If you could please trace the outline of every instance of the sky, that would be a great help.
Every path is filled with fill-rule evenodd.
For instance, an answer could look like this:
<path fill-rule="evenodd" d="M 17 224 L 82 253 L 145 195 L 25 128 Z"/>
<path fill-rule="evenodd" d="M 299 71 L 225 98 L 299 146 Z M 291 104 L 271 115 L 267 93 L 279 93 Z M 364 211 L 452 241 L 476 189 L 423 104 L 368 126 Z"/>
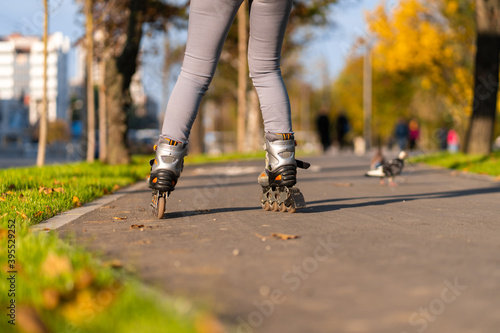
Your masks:
<path fill-rule="evenodd" d="M 342 69 L 345 63 L 347 54 L 354 40 L 358 37 L 366 34 L 366 27 L 364 21 L 364 15 L 367 10 L 373 10 L 381 0 L 339 0 L 331 15 L 333 26 L 325 29 L 317 30 L 315 38 L 304 51 L 301 58 L 307 71 L 306 79 L 311 82 L 321 82 L 323 69 L 317 64 L 322 61 L 326 64 L 329 78 L 335 77 Z M 23 0 L 21 1 L 4 1 L 0 15 L 0 35 L 7 35 L 14 32 L 31 35 L 41 35 L 43 30 L 43 6 L 41 0 Z M 72 45 L 84 34 L 84 21 L 75 0 L 51 0 L 48 5 L 51 16 L 49 27 L 51 33 L 59 31 L 70 38 Z M 160 105 L 162 101 L 162 90 L 158 74 L 161 70 L 162 55 L 151 52 L 144 59 L 144 85 L 147 93 L 152 95 Z M 157 44 L 161 50 L 162 42 L 160 38 L 145 40 L 143 47 L 151 51 Z M 75 73 L 75 55 L 71 51 L 69 74 L 71 78 Z M 178 40 L 185 38 L 185 32 L 174 36 Z"/>

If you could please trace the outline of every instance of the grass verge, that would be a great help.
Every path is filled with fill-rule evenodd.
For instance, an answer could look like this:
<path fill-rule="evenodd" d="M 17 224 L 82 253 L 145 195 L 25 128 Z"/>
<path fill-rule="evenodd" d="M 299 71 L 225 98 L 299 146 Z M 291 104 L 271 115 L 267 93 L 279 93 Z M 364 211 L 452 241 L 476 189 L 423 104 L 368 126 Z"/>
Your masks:
<path fill-rule="evenodd" d="M 57 214 L 81 205 L 146 177 L 149 171 L 148 156 L 134 157 L 131 165 L 109 166 L 98 163 L 77 163 L 73 164 L 0 170 L 0 243 L 1 263 L 0 304 L 3 308 L 0 332 L 200 332 L 217 332 L 218 323 L 210 315 L 193 310 L 182 301 L 166 300 L 147 290 L 135 279 L 125 272 L 119 263 L 114 262 L 106 263 L 87 252 L 83 248 L 72 246 L 50 233 L 32 233 L 28 227 Z M 15 326 L 8 322 L 14 318 Z"/>
<path fill-rule="evenodd" d="M 446 152 L 438 153 L 418 156 L 411 158 L 410 162 L 417 163 L 422 163 L 463 171 L 493 176 L 497 177 L 500 176 L 500 152 L 492 153 L 488 155 L 468 155 L 461 153 L 454 154 Z"/>

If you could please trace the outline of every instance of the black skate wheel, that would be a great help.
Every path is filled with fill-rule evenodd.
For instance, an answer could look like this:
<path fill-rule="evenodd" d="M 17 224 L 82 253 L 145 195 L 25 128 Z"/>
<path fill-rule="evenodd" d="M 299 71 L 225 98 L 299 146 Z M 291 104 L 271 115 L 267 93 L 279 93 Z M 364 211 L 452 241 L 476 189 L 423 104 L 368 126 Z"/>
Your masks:
<path fill-rule="evenodd" d="M 292 205 L 291 205 L 287 207 L 288 212 L 290 213 L 294 213 L 296 212 L 296 208 Z"/>
<path fill-rule="evenodd" d="M 271 209 L 271 207 L 268 201 L 265 201 L 264 205 L 263 203 L 262 206 L 263 210 L 266 211 L 270 211 Z"/>
<path fill-rule="evenodd" d="M 158 200 L 157 207 L 157 217 L 158 219 L 162 219 L 164 215 L 165 209 L 166 201 L 164 196 L 160 196 Z"/>
<path fill-rule="evenodd" d="M 275 202 L 273 202 L 272 206 L 272 210 L 275 212 L 279 211 L 279 209 L 280 209 L 278 204 L 275 200 Z"/>
<path fill-rule="evenodd" d="M 280 206 L 280 212 L 285 213 L 283 212 L 287 212 L 287 208 L 285 204 L 283 202 Z"/>

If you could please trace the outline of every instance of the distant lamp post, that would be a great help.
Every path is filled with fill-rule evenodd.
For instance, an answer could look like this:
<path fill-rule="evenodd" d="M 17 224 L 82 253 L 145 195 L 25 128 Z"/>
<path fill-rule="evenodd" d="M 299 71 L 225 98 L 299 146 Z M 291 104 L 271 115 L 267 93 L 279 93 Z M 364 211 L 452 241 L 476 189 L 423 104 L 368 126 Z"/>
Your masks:
<path fill-rule="evenodd" d="M 364 47 L 363 68 L 363 136 L 365 143 L 365 148 L 367 152 L 372 146 L 372 47 L 373 39 L 360 37 L 357 42 Z"/>

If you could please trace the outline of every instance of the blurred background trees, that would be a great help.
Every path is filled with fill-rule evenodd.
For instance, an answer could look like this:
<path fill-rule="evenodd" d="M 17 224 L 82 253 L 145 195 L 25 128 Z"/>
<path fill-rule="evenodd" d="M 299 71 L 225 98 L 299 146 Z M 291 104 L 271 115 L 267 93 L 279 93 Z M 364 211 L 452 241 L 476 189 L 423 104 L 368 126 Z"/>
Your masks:
<path fill-rule="evenodd" d="M 463 139 L 464 149 L 470 153 L 490 153 L 494 134 L 495 117 L 497 110 L 498 68 L 499 51 L 498 46 L 498 0 L 478 7 L 477 2 L 462 0 L 402 0 L 394 8 L 388 9 L 382 4 L 366 16 L 368 27 L 367 38 L 373 42 L 373 110 L 374 136 L 387 143 L 391 140 L 394 125 L 399 117 L 419 119 L 422 133 L 421 148 L 434 150 L 438 145 L 438 132 L 442 129 L 455 129 Z M 358 43 L 353 49 L 344 69 L 331 85 L 332 99 L 337 102 L 334 112 L 346 107 L 351 116 L 355 132 L 362 133 L 362 53 L 362 43 Z M 477 30 L 474 22 L 478 22 Z"/>
<path fill-rule="evenodd" d="M 390 144 L 393 140 L 394 126 L 400 118 L 416 119 L 421 127 L 420 149 L 435 149 L 440 146 L 439 131 L 454 129 L 463 140 L 465 151 L 485 154 L 490 151 L 492 140 L 497 134 L 495 127 L 497 105 L 499 42 L 498 0 L 491 2 L 463 0 L 400 0 L 392 9 L 383 4 L 366 14 L 367 29 L 346 57 L 346 65 L 335 78 L 329 78 L 324 64 L 311 64 L 301 59 L 301 52 L 305 50 L 319 28 L 334 29 L 331 12 L 335 8 L 336 0 L 295 0 L 282 53 L 282 69 L 292 105 L 292 122 L 299 141 L 310 137 L 315 132 L 314 121 L 320 108 L 326 110 L 331 120 L 345 111 L 350 122 L 350 138 L 363 135 L 363 56 L 368 55 L 372 61 L 372 100 L 373 118 L 371 122 L 372 140 L 380 144 Z M 164 32 L 174 27 L 186 27 L 189 4 L 183 1 L 137 0 L 116 1 L 92 0 L 94 60 L 103 75 L 97 86 L 99 117 L 99 152 L 101 160 L 113 164 L 129 162 L 126 135 L 133 108 L 130 96 L 130 85 L 132 77 L 141 63 L 141 40 L 155 32 Z M 194 152 L 206 152 L 216 145 L 219 153 L 236 148 L 240 151 L 260 149 L 262 122 L 257 98 L 246 69 L 246 45 L 248 37 L 245 33 L 247 2 L 245 2 L 229 33 L 214 80 L 204 100 L 192 132 L 191 145 Z M 182 52 L 178 49 L 165 59 L 163 80 L 167 82 L 171 68 L 177 68 Z M 312 83 L 303 76 L 313 68 L 319 68 L 324 73 L 319 82 Z M 165 44 L 166 53 L 170 52 L 170 45 L 167 38 Z"/>

